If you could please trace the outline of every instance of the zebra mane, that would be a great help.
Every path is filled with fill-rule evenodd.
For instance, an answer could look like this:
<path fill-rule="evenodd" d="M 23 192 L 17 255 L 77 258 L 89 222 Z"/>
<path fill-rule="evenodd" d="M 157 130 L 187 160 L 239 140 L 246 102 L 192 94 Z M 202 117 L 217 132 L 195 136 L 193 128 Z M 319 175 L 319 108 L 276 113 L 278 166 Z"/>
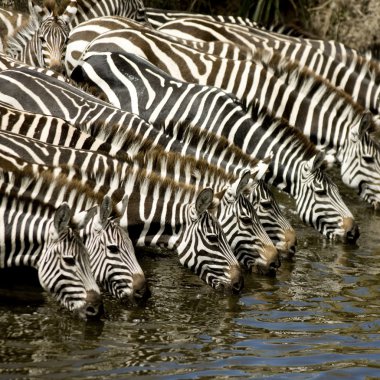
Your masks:
<path fill-rule="evenodd" d="M 171 122 L 166 125 L 162 125 L 161 128 L 165 133 L 172 137 L 173 137 L 182 142 L 188 143 L 192 146 L 196 146 L 198 142 L 204 140 L 207 144 L 207 146 L 213 146 L 214 148 L 215 156 L 219 157 L 219 156 L 227 151 L 229 152 L 228 157 L 236 157 L 243 166 L 252 167 L 258 163 L 257 159 L 243 152 L 239 147 L 234 144 L 231 144 L 226 137 L 217 135 L 210 131 L 203 130 L 195 126 L 190 125 L 186 122 L 175 123 L 177 122 Z"/>
<path fill-rule="evenodd" d="M 26 190 L 20 197 L 15 189 L 15 196 L 29 202 L 36 202 L 45 204 L 49 207 L 56 209 L 56 207 L 51 201 L 47 201 L 33 196 L 34 189 L 38 189 L 38 194 L 54 194 L 56 197 L 63 192 L 65 199 L 70 199 L 72 204 L 85 205 L 85 209 L 101 204 L 105 195 L 101 193 L 95 193 L 89 185 L 84 184 L 76 178 L 68 179 L 70 173 L 76 173 L 76 170 L 65 165 L 57 167 L 52 167 L 48 165 L 42 165 L 26 163 L 18 158 L 12 158 L 17 164 L 12 163 L 12 161 L 0 156 L 0 169 L 2 172 L 1 176 L 7 178 L 7 184 L 11 184 L 17 188 Z M 117 217 L 120 216 L 113 205 L 113 215 Z M 70 207 L 74 213 L 77 206 Z M 16 165 L 22 163 L 22 169 Z"/>
<path fill-rule="evenodd" d="M 301 131 L 294 127 L 290 126 L 287 120 L 276 116 L 264 107 L 260 105 L 259 102 L 255 102 L 252 106 L 251 114 L 253 115 L 253 119 L 257 121 L 265 131 L 274 123 L 276 123 L 277 135 L 281 131 L 285 131 L 284 134 L 285 137 L 289 137 L 294 147 L 301 147 L 303 155 L 303 159 L 307 160 L 315 156 L 319 151 L 316 147 Z"/>
<path fill-rule="evenodd" d="M 136 161 L 141 165 L 145 166 L 150 165 L 154 168 L 158 168 L 162 165 L 166 166 L 170 173 L 179 168 L 181 173 L 189 171 L 193 176 L 204 175 L 207 173 L 215 178 L 219 178 L 226 182 L 231 182 L 235 180 L 235 176 L 220 169 L 215 166 L 210 164 L 205 159 L 196 159 L 190 155 L 184 156 L 176 152 L 166 152 L 162 147 L 158 146 L 146 153 L 137 155 L 134 159 Z"/>
<path fill-rule="evenodd" d="M 261 63 L 267 70 L 272 72 L 278 77 L 295 86 L 296 90 L 301 92 L 309 96 L 319 93 L 320 100 L 320 104 L 323 104 L 330 95 L 334 95 L 336 100 L 343 102 L 351 107 L 355 114 L 362 114 L 365 112 L 365 108 L 358 103 L 354 101 L 350 95 L 341 89 L 330 84 L 330 82 L 321 76 L 306 68 L 300 68 L 300 67 L 297 61 L 292 61 L 278 53 L 270 50 L 260 49 L 256 49 L 253 60 Z"/>
<path fill-rule="evenodd" d="M 368 57 L 361 55 L 359 55 L 355 57 L 357 63 L 366 67 L 370 75 L 371 82 L 372 81 L 374 81 L 376 85 L 380 85 L 380 66 L 379 62 L 375 59 L 368 59 Z"/>

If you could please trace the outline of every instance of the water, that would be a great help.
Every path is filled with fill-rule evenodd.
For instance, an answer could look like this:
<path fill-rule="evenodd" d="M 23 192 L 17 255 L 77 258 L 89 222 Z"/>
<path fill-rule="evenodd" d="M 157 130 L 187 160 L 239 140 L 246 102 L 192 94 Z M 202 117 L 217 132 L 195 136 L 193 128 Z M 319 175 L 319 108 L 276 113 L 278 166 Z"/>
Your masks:
<path fill-rule="evenodd" d="M 218 294 L 178 264 L 176 258 L 164 255 L 157 257 L 141 251 L 141 263 L 150 285 L 152 296 L 144 305 L 123 305 L 109 298 L 104 299 L 107 315 L 100 323 L 86 323 L 75 319 L 47 296 L 35 289 L 26 288 L 0 291 L 0 379 L 100 379 L 117 378 L 162 379 L 231 379 L 254 378 L 283 379 L 379 379 L 380 373 L 380 213 L 372 211 L 351 192 L 344 190 L 344 198 L 360 224 L 361 236 L 356 246 L 326 242 L 316 232 L 300 223 L 297 216 L 289 210 L 287 215 L 297 230 L 299 245 L 295 258 L 282 264 L 277 279 L 246 275 L 244 291 L 240 295 L 230 296 Z M 288 211 L 293 205 L 288 197 L 278 195 Z"/>

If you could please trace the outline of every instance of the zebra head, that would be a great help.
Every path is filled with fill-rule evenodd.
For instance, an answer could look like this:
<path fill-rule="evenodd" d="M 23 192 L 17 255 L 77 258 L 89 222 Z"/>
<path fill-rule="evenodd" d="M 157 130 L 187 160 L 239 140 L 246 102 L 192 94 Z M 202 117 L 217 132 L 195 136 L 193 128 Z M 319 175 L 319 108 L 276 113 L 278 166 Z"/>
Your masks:
<path fill-rule="evenodd" d="M 272 161 L 272 155 L 262 160 L 257 164 L 258 170 L 253 181 L 251 179 L 250 192 L 246 194 L 252 204 L 261 223 L 272 242 L 273 242 L 280 253 L 292 256 L 294 255 L 296 250 L 297 240 L 295 231 L 290 224 L 281 211 L 279 206 L 272 192 L 263 178 L 268 170 L 270 162 Z"/>
<path fill-rule="evenodd" d="M 243 277 L 239 264 L 230 247 L 219 223 L 210 210 L 214 210 L 216 206 L 214 202 L 218 202 L 214 197 L 213 189 L 205 188 L 198 193 L 194 204 L 189 204 L 186 208 L 186 223 L 179 237 L 178 242 L 175 247 L 178 253 L 180 262 L 195 273 L 209 285 L 218 290 L 224 290 L 237 292 L 241 290 L 243 286 Z"/>
<path fill-rule="evenodd" d="M 216 216 L 226 236 L 227 240 L 239 262 L 242 266 L 249 270 L 255 270 L 261 273 L 273 275 L 280 264 L 278 253 L 272 242 L 264 230 L 258 218 L 252 205 L 245 195 L 249 188 L 249 184 L 252 176 L 251 170 L 246 170 L 238 179 L 219 194 L 216 194 L 220 201 L 216 210 Z"/>
<path fill-rule="evenodd" d="M 377 210 L 380 206 L 380 146 L 374 141 L 369 132 L 373 129 L 372 119 L 372 115 L 368 112 L 362 116 L 361 120 L 354 125 L 350 130 L 349 135 L 342 149 L 338 152 L 337 157 L 341 164 L 341 168 L 342 180 L 347 186 L 358 189 L 360 197 L 367 201 Z"/>
<path fill-rule="evenodd" d="M 45 0 L 43 8 L 33 3 L 33 0 L 28 1 L 30 14 L 37 22 L 37 28 L 30 42 L 30 52 L 35 55 L 39 66 L 49 68 L 61 73 L 65 70 L 63 64 L 69 32 L 69 27 L 70 23 L 77 11 L 77 0 L 71 0 L 64 11 L 61 15 L 57 15 L 57 7 L 54 0 Z"/>
<path fill-rule="evenodd" d="M 119 218 L 112 218 L 111 214 L 113 210 L 111 198 L 106 195 L 101 205 L 84 212 L 78 214 L 74 216 L 74 220 L 78 227 L 82 228 L 81 233 L 90 256 L 90 266 L 96 280 L 104 289 L 117 298 L 122 300 L 140 298 L 144 297 L 147 293 L 146 281 L 143 271 L 136 258 L 134 248 L 128 234 L 120 227 Z"/>
<path fill-rule="evenodd" d="M 89 259 L 87 251 L 77 232 L 69 226 L 71 211 L 67 203 L 63 203 L 56 211 L 51 225 L 49 231 L 49 237 L 47 247 L 42 255 L 38 264 L 38 273 L 41 285 L 68 309 L 76 313 L 83 319 L 100 317 L 103 311 L 103 306 L 99 289 L 91 272 Z"/>
<path fill-rule="evenodd" d="M 326 237 L 330 239 L 341 239 L 345 241 L 354 242 L 359 238 L 359 229 L 351 213 L 341 198 L 337 185 L 326 175 L 323 169 L 325 155 L 323 152 L 319 152 L 311 158 L 303 162 L 301 166 L 301 174 L 297 184 L 298 188 L 295 195 L 297 210 L 302 220 L 315 228 Z"/>

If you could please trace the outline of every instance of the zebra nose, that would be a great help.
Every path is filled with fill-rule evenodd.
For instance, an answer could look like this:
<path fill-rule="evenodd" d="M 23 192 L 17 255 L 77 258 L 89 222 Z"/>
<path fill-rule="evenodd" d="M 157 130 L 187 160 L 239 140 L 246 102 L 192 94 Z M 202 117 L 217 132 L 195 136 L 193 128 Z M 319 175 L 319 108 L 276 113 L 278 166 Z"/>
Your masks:
<path fill-rule="evenodd" d="M 150 292 L 148 287 L 147 286 L 144 274 L 139 273 L 135 273 L 132 277 L 132 282 L 133 296 L 138 299 L 147 298 L 150 296 Z"/>
<path fill-rule="evenodd" d="M 344 238 L 347 242 L 354 243 L 356 242 L 360 235 L 359 227 L 356 223 L 353 218 L 347 217 L 349 218 L 343 218 L 343 222 L 342 226 L 344 230 Z"/>
<path fill-rule="evenodd" d="M 244 280 L 242 272 L 240 266 L 232 266 L 230 271 L 231 283 L 231 289 L 233 293 L 238 293 L 243 289 L 244 285 Z"/>
<path fill-rule="evenodd" d="M 85 317 L 92 319 L 93 318 L 98 318 L 102 316 L 104 312 L 102 300 L 100 294 L 92 290 L 87 292 L 86 303 L 84 307 L 84 311 Z"/>
<path fill-rule="evenodd" d="M 63 67 L 62 63 L 58 62 L 53 62 L 50 66 L 49 68 L 52 70 L 53 70 L 59 73 L 63 73 Z"/>
<path fill-rule="evenodd" d="M 263 253 L 262 255 L 263 259 L 258 265 L 258 269 L 262 274 L 275 276 L 277 268 L 279 268 L 281 264 L 279 253 L 277 249 L 272 245 L 264 245 L 263 249 Z"/>

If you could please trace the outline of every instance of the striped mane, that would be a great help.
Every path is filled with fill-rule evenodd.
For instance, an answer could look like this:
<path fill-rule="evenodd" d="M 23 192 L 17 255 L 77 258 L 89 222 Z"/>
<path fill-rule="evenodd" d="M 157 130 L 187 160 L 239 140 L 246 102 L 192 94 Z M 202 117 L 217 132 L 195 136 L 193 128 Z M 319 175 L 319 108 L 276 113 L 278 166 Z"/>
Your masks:
<path fill-rule="evenodd" d="M 20 169 L 15 165 L 6 159 L 0 156 L 0 170 L 4 172 L 1 175 L 7 179 L 7 184 L 11 184 L 17 188 L 23 188 L 25 191 L 21 197 L 17 195 L 17 189 L 15 194 L 17 197 L 29 202 L 40 202 L 33 195 L 34 188 L 38 188 L 38 194 L 45 194 L 50 193 L 55 195 L 50 198 L 55 199 L 64 191 L 65 199 L 70 199 L 74 202 L 79 204 L 83 203 L 84 197 L 91 200 L 91 204 L 87 208 L 91 208 L 94 204 L 101 204 L 103 200 L 103 194 L 94 192 L 90 186 L 84 184 L 77 179 L 73 179 L 69 180 L 67 176 L 71 172 L 76 170 L 63 165 L 61 167 L 63 172 L 54 171 L 54 168 L 47 165 L 26 164 Z M 47 206 L 53 209 L 57 209 L 52 202 L 46 202 Z M 119 216 L 115 207 L 113 211 L 113 216 Z M 39 172 L 36 172 L 37 165 Z"/>
<path fill-rule="evenodd" d="M 232 182 L 235 178 L 232 174 L 228 174 L 223 170 L 209 164 L 204 159 L 198 160 L 193 157 L 188 155 L 185 157 L 176 152 L 167 152 L 159 146 L 154 149 L 146 153 L 138 155 L 134 159 L 138 161 L 140 165 L 146 166 L 150 163 L 154 169 L 156 167 L 160 168 L 163 165 L 167 167 L 169 172 L 172 173 L 180 166 L 181 173 L 188 171 L 194 175 L 198 172 L 201 175 L 207 171 L 209 175 L 222 179 L 226 182 Z"/>
<path fill-rule="evenodd" d="M 257 165 L 258 160 L 243 152 L 239 147 L 234 144 L 231 144 L 225 136 L 218 136 L 214 133 L 210 131 L 206 131 L 194 126 L 190 126 L 185 122 L 178 123 L 172 122 L 167 125 L 161 127 L 164 131 L 164 132 L 180 141 L 188 143 L 192 146 L 196 146 L 199 141 L 205 141 L 207 146 L 214 147 L 215 156 L 218 157 L 228 151 L 229 153 L 228 157 L 234 156 L 243 165 L 247 167 Z"/>

